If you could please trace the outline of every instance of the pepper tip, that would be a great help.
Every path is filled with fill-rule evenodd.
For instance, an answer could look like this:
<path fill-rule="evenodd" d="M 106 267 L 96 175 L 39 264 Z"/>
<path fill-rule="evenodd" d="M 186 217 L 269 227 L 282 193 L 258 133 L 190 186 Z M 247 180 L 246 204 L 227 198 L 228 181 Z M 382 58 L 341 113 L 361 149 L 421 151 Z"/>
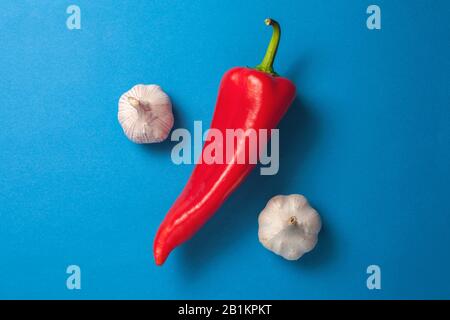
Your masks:
<path fill-rule="evenodd" d="M 168 256 L 168 254 L 165 254 L 160 251 L 162 250 L 155 250 L 154 253 L 154 259 L 157 266 L 162 266 L 166 260 Z"/>
<path fill-rule="evenodd" d="M 164 264 L 165 260 L 166 259 L 164 259 L 160 256 L 155 256 L 155 264 L 158 266 L 162 266 Z"/>

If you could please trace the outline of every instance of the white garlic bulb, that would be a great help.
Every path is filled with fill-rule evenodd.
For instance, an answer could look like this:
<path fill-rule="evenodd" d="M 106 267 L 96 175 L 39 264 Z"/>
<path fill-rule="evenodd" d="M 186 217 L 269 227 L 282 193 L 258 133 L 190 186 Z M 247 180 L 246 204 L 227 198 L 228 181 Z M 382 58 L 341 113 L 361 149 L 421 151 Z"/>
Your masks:
<path fill-rule="evenodd" d="M 132 141 L 138 144 L 160 142 L 167 138 L 174 123 L 174 119 L 172 111 L 172 106 L 169 96 L 157 85 L 148 85 L 138 84 L 121 96 L 119 102 L 118 119 L 126 136 Z"/>
<path fill-rule="evenodd" d="M 318 234 L 321 228 L 321 220 L 319 215 L 316 210 L 311 207 L 305 197 L 297 194 L 287 196 L 279 195 L 269 200 L 266 206 L 260 214 L 258 219 L 259 227 L 258 234 L 259 240 L 264 247 L 288 260 L 298 260 L 303 254 L 312 250 L 315 246 L 318 240 Z"/>

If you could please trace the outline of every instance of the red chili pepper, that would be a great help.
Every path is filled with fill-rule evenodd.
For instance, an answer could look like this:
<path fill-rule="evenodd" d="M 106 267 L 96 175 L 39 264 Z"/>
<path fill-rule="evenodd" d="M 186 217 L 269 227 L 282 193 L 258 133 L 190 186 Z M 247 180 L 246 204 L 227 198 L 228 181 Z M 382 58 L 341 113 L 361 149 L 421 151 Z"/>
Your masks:
<path fill-rule="evenodd" d="M 280 38 L 280 28 L 278 23 L 271 19 L 266 19 L 265 24 L 273 26 L 273 34 L 262 63 L 255 68 L 236 67 L 226 72 L 221 82 L 211 128 L 219 129 L 225 138 L 226 129 L 256 130 L 263 129 L 271 130 L 276 127 L 295 97 L 296 87 L 290 80 L 278 76 L 273 69 L 273 64 Z M 226 199 L 238 186 L 250 172 L 255 165 L 251 163 L 240 164 L 235 161 L 225 161 L 221 164 L 216 163 L 208 164 L 204 162 L 197 164 L 186 186 L 167 214 L 157 233 L 154 244 L 154 256 L 157 265 L 162 265 L 173 249 L 193 236 L 219 208 Z M 245 150 L 246 137 L 239 137 L 233 150 L 233 160 L 237 159 Z M 209 143 L 208 138 L 203 148 L 202 157 Z M 224 154 L 226 149 L 224 144 Z"/>

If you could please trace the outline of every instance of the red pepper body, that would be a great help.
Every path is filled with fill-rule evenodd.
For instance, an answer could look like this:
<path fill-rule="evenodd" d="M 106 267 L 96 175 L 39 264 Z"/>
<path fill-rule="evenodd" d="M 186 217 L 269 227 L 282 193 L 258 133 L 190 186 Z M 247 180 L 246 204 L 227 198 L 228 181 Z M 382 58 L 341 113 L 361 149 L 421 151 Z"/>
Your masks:
<path fill-rule="evenodd" d="M 170 252 L 177 246 L 189 239 L 199 230 L 246 177 L 255 165 L 246 160 L 246 164 L 239 164 L 235 161 L 227 164 L 225 160 L 223 164 L 211 164 L 201 163 L 197 164 L 186 186 L 170 210 L 158 230 L 154 244 L 154 252 L 155 260 L 158 265 L 163 264 Z M 220 130 L 225 138 L 226 129 L 253 129 L 257 130 L 262 129 L 272 129 L 276 127 L 295 97 L 296 90 L 294 85 L 289 79 L 273 76 L 264 72 L 248 68 L 233 68 L 224 75 L 221 83 L 215 111 L 212 122 L 211 127 Z M 245 147 L 245 139 L 236 143 L 235 153 L 249 151 Z M 212 141 L 208 138 L 203 150 Z M 223 149 L 224 159 L 226 152 L 226 145 Z"/>
<path fill-rule="evenodd" d="M 280 36 L 280 30 L 277 21 L 266 19 L 266 24 L 274 26 L 274 32 L 265 57 L 263 61 L 256 69 L 237 67 L 226 72 L 221 82 L 211 127 L 220 131 L 223 137 L 223 154 L 224 162 L 208 164 L 203 161 L 197 164 L 190 178 L 182 192 L 168 212 L 157 233 L 154 243 L 154 253 L 156 264 L 162 265 L 173 249 L 193 236 L 219 208 L 227 198 L 239 185 L 256 165 L 249 162 L 249 151 L 245 136 L 237 141 L 232 149 L 233 161 L 227 161 L 226 129 L 254 129 L 258 133 L 261 128 L 269 131 L 276 127 L 294 99 L 296 91 L 295 85 L 288 79 L 277 76 L 272 67 Z M 244 152 L 246 156 L 245 164 L 239 164 L 236 160 Z M 209 137 L 203 148 L 202 159 L 206 148 L 214 140 Z"/>

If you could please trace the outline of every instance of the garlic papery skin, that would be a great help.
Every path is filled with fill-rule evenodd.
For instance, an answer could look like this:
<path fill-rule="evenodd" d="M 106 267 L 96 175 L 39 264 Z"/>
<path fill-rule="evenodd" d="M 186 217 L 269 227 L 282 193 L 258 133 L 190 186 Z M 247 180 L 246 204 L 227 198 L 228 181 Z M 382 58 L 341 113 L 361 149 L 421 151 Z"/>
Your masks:
<path fill-rule="evenodd" d="M 126 136 L 132 141 L 139 144 L 161 142 L 167 138 L 174 123 L 174 119 L 172 111 L 172 106 L 169 96 L 157 85 L 150 85 L 138 84 L 122 95 L 119 100 L 118 107 L 118 119 Z"/>
<path fill-rule="evenodd" d="M 264 247 L 288 260 L 297 260 L 304 254 L 312 250 L 316 246 L 318 239 L 318 234 L 321 228 L 321 219 L 317 211 L 311 207 L 307 200 L 304 196 L 296 194 L 286 196 L 282 195 L 276 196 L 269 200 L 265 208 L 263 209 L 258 218 L 259 227 L 258 232 L 258 238 Z"/>

